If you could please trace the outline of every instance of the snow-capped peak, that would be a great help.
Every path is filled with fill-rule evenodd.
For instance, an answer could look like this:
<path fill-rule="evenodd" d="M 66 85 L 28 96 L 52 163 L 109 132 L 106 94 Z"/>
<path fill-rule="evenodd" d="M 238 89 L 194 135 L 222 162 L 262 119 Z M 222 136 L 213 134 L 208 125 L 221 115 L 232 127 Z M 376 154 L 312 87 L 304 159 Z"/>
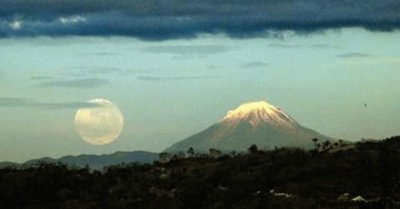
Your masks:
<path fill-rule="evenodd" d="M 283 126 L 288 128 L 292 128 L 298 125 L 292 118 L 278 108 L 264 101 L 260 101 L 256 102 L 252 102 L 243 104 L 234 110 L 229 111 L 222 121 L 228 121 L 232 122 L 244 120 L 255 126 L 262 122 L 267 123 L 274 126 Z"/>

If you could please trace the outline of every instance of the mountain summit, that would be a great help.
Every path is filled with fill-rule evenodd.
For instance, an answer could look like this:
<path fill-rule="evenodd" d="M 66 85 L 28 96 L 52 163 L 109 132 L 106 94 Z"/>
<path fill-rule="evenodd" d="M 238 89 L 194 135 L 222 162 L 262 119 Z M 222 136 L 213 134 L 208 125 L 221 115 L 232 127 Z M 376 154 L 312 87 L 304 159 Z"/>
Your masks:
<path fill-rule="evenodd" d="M 277 127 L 292 129 L 298 127 L 299 125 L 297 122 L 278 108 L 264 101 L 258 102 L 252 102 L 243 104 L 234 110 L 228 112 L 226 116 L 224 117 L 222 121 L 225 122 L 237 123 L 241 121 L 248 121 L 252 126 L 256 126 L 262 123 L 266 123 L 272 126 Z"/>
<path fill-rule="evenodd" d="M 313 130 L 303 127 L 287 114 L 279 108 L 264 101 L 257 101 L 243 104 L 233 110 L 229 111 L 223 119 L 211 126 L 205 130 L 176 143 L 164 151 L 168 152 L 185 151 L 192 146 L 196 151 L 204 152 L 211 148 L 216 148 L 222 150 L 229 150 L 244 151 L 254 143 L 261 148 L 269 148 L 285 146 L 292 147 L 312 148 L 312 138 L 317 138 L 324 141 L 332 139 Z"/>

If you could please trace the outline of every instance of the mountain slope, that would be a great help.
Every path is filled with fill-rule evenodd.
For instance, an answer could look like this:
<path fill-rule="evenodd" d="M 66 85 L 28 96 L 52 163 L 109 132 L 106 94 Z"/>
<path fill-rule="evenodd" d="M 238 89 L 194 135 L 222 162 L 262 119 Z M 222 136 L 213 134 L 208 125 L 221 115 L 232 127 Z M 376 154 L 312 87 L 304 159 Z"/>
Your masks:
<path fill-rule="evenodd" d="M 165 150 L 167 152 L 184 151 L 191 147 L 198 151 L 206 151 L 210 148 L 216 148 L 222 150 L 236 150 L 238 151 L 245 150 L 254 143 L 261 148 L 272 148 L 276 146 L 289 146 L 309 148 L 313 146 L 311 139 L 316 138 L 323 141 L 332 139 L 312 130 L 301 126 L 295 120 L 278 108 L 264 101 L 243 104 L 234 110 L 228 112 L 226 116 L 219 122 L 206 129 L 175 144 Z"/>

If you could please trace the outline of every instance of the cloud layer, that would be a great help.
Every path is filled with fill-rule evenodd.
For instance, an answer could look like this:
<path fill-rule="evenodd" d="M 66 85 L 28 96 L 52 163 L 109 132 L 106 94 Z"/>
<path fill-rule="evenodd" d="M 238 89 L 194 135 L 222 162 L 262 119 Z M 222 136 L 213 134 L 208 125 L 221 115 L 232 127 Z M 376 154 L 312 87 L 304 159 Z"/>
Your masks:
<path fill-rule="evenodd" d="M 337 55 L 340 58 L 364 58 L 373 56 L 371 54 L 356 52 L 352 52 L 350 53 L 345 53 Z"/>
<path fill-rule="evenodd" d="M 40 87 L 55 87 L 74 88 L 93 88 L 101 86 L 108 84 L 108 82 L 106 79 L 96 78 L 88 78 L 84 79 L 79 79 L 63 81 L 44 81 L 37 85 Z"/>
<path fill-rule="evenodd" d="M 115 35 L 135 37 L 146 40 L 161 40 L 179 38 L 192 38 L 202 34 L 225 34 L 231 37 L 243 38 L 248 37 L 272 35 L 284 30 L 290 30 L 302 33 L 308 33 L 332 28 L 355 27 L 362 27 L 370 30 L 389 31 L 400 28 L 400 0 L 335 0 L 307 0 L 303 1 L 293 0 L 232 0 L 228 1 L 224 0 L 122 0 L 118 1 L 106 0 L 0 0 L 0 37 L 27 37 L 44 35 L 49 36 L 66 36 L 70 35 L 85 36 L 111 36 Z"/>
<path fill-rule="evenodd" d="M 10 108 L 19 107 L 30 107 L 48 109 L 73 109 L 84 108 L 97 107 L 97 105 L 92 103 L 86 102 L 68 102 L 60 103 L 42 102 L 38 102 L 30 99 L 19 97 L 0 97 L 0 107 L 6 107 Z"/>
<path fill-rule="evenodd" d="M 136 78 L 137 80 L 148 81 L 178 81 L 195 80 L 200 80 L 216 78 L 217 77 L 205 76 L 172 76 L 168 77 L 152 76 L 137 76 Z"/>
<path fill-rule="evenodd" d="M 260 68 L 265 68 L 269 66 L 269 64 L 264 62 L 255 61 L 253 62 L 247 62 L 240 65 L 240 68 L 250 69 L 255 68 L 255 69 Z"/>
<path fill-rule="evenodd" d="M 144 53 L 145 52 L 152 53 L 169 53 L 179 55 L 205 55 L 221 53 L 226 52 L 230 50 L 230 47 L 225 46 L 221 45 L 169 45 L 167 46 L 151 46 L 143 48 Z"/>

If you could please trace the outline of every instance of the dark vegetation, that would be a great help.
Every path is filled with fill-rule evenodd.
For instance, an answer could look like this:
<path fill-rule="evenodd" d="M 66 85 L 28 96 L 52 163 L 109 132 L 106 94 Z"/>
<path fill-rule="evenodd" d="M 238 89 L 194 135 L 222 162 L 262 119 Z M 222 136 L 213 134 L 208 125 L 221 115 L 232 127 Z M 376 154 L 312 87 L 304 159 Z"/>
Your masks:
<path fill-rule="evenodd" d="M 315 141 L 316 149 L 309 151 L 298 149 L 281 148 L 267 151 L 260 150 L 255 146 L 251 146 L 246 154 L 223 154 L 217 150 L 211 150 L 213 155 L 196 154 L 195 149 L 189 149 L 185 156 L 173 156 L 166 162 L 157 161 L 152 164 L 124 164 L 108 167 L 99 172 L 88 168 L 71 168 L 63 164 L 54 164 L 39 163 L 33 167 L 24 169 L 9 167 L 0 170 L 0 208 L 9 209 L 25 208 L 36 209 L 59 208 L 78 209 L 99 209 L 104 208 L 117 209 L 121 208 L 160 209 L 179 208 L 186 209 L 207 208 L 224 209 L 228 208 L 237 209 L 241 208 L 302 209 L 354 209 L 358 208 L 385 209 L 400 208 L 400 136 L 377 142 L 361 142 L 351 145 L 335 144 Z"/>

